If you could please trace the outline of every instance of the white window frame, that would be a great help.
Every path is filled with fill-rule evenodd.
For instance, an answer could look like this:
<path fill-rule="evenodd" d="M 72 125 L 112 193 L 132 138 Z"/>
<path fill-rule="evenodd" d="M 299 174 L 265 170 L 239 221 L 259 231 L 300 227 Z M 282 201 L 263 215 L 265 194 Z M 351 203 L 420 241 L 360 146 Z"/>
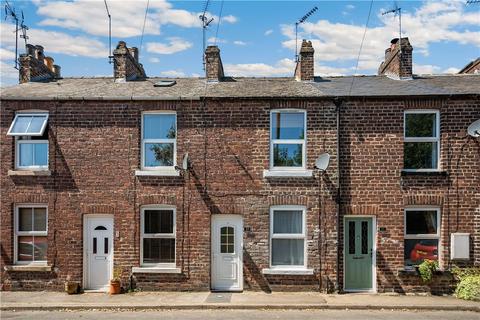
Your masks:
<path fill-rule="evenodd" d="M 177 140 L 178 134 L 177 117 L 177 113 L 174 111 L 143 111 L 141 117 L 141 169 L 145 171 L 173 170 L 175 170 L 177 163 Z M 144 139 L 144 115 L 154 115 L 156 114 L 163 115 L 168 114 L 175 115 L 175 139 L 166 139 L 168 138 L 160 139 Z M 173 143 L 174 147 L 173 162 L 173 166 L 145 166 L 145 143 Z"/>
<path fill-rule="evenodd" d="M 440 265 L 441 259 L 441 224 L 442 226 L 441 219 L 441 208 L 434 206 L 411 206 L 404 208 L 404 240 L 420 240 L 425 239 L 430 240 L 428 239 L 438 240 L 437 254 L 438 258 L 438 262 Z M 437 219 L 437 234 L 407 234 L 407 211 L 436 211 Z"/>
<path fill-rule="evenodd" d="M 270 249 L 269 247 L 270 254 L 269 261 L 271 270 L 290 270 L 307 269 L 308 262 L 307 247 L 307 241 L 306 218 L 306 206 L 290 205 L 279 205 L 270 207 Z M 273 265 L 273 261 L 272 248 L 273 239 L 304 239 L 304 265 Z M 277 211 L 291 211 L 293 210 L 302 212 L 302 234 L 275 234 L 273 229 L 274 223 L 274 213 Z"/>
<path fill-rule="evenodd" d="M 440 167 L 440 114 L 439 110 L 415 109 L 410 110 L 404 110 L 404 131 L 403 135 L 404 139 L 404 143 L 411 142 L 415 143 L 416 142 L 437 142 L 437 157 L 436 161 L 437 165 L 437 168 L 425 168 L 419 169 L 405 168 L 401 171 L 410 172 L 436 172 L 441 170 Z M 436 114 L 436 137 L 406 137 L 406 118 L 407 114 Z M 405 157 L 405 153 L 404 151 L 403 157 Z"/>
<path fill-rule="evenodd" d="M 140 226 L 141 230 L 140 235 L 140 267 L 167 269 L 176 267 L 176 257 L 177 253 L 176 242 L 176 206 L 160 205 L 149 205 L 141 208 L 141 222 Z M 173 263 L 143 263 L 143 239 L 145 238 L 175 239 L 175 254 Z M 173 215 L 173 233 L 167 233 L 145 234 L 144 231 L 145 221 L 144 214 L 146 210 L 171 210 Z"/>
<path fill-rule="evenodd" d="M 29 261 L 18 261 L 18 237 L 23 236 L 31 236 L 35 237 L 36 236 L 47 237 L 47 255 L 48 253 L 48 206 L 44 204 L 19 204 L 15 206 L 14 229 L 14 258 L 13 260 L 15 265 L 47 265 L 47 260 Z M 28 208 L 32 209 L 37 208 L 46 208 L 46 231 L 19 231 L 19 208 Z"/>
<path fill-rule="evenodd" d="M 14 120 L 13 120 L 7 133 L 7 135 L 14 136 L 41 136 L 43 135 L 47 125 L 49 117 L 49 113 L 47 112 L 17 112 L 15 116 Z M 13 133 L 11 132 L 19 116 L 23 117 L 28 116 L 45 116 L 46 118 L 39 132 L 35 133 Z"/>
<path fill-rule="evenodd" d="M 270 144 L 270 170 L 275 171 L 287 171 L 285 172 L 306 171 L 306 159 L 307 129 L 307 114 L 306 110 L 298 109 L 276 109 L 270 111 L 270 126 L 269 130 Z M 273 116 L 277 113 L 303 113 L 304 117 L 304 139 L 273 139 L 273 134 L 272 130 L 273 126 Z M 274 166 L 274 144 L 302 144 L 302 167 L 279 167 Z"/>
<path fill-rule="evenodd" d="M 16 138 L 15 145 L 15 169 L 18 170 L 36 170 L 34 171 L 48 170 L 49 166 L 49 141 L 47 140 L 40 140 L 20 139 Z M 20 163 L 20 145 L 23 144 L 43 144 L 47 144 L 47 164 L 45 165 L 40 166 L 36 165 L 30 166 L 21 166 Z M 34 158 L 35 157 L 35 153 L 33 153 Z"/>

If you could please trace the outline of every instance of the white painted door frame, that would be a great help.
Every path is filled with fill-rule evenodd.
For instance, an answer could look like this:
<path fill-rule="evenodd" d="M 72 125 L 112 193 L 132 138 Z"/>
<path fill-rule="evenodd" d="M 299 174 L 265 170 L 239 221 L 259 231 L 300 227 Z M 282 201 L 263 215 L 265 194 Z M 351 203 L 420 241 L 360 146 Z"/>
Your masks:
<path fill-rule="evenodd" d="M 88 250 L 89 246 L 89 229 L 90 225 L 89 223 L 89 219 L 100 218 L 104 218 L 111 219 L 111 240 L 109 246 L 111 248 L 109 253 L 110 257 L 109 276 L 109 280 L 113 275 L 114 248 L 114 216 L 111 214 L 84 214 L 83 217 L 83 276 L 82 287 L 86 290 L 90 290 L 88 287 L 90 270 Z M 105 288 L 98 290 L 91 290 L 94 291 L 106 291 L 109 289 Z"/>
<path fill-rule="evenodd" d="M 377 217 L 374 215 L 344 215 L 343 220 L 343 281 L 343 290 L 346 292 L 364 292 L 377 293 L 377 264 L 376 260 L 377 250 L 377 220 L 376 222 Z M 345 287 L 346 256 L 345 254 L 346 250 L 345 247 L 346 227 L 346 222 L 347 218 L 372 218 L 372 290 L 346 290 Z"/>
<path fill-rule="evenodd" d="M 212 216 L 211 221 L 211 289 L 214 291 L 243 291 L 243 216 L 235 214 L 217 214 Z M 229 254 L 235 261 L 237 265 L 236 269 L 237 273 L 237 283 L 233 285 L 222 284 L 219 278 L 220 272 L 218 269 L 224 258 L 228 259 Z M 234 228 L 234 254 L 228 253 L 221 253 L 220 244 L 221 238 L 220 229 L 225 226 Z"/>

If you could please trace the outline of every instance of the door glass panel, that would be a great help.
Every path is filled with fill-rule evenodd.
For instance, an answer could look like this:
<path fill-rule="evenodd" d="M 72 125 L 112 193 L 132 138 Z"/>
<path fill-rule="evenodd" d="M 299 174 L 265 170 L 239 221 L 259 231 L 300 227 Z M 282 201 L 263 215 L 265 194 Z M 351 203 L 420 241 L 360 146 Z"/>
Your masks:
<path fill-rule="evenodd" d="M 108 238 L 104 238 L 104 254 L 108 254 Z"/>
<path fill-rule="evenodd" d="M 107 228 L 103 226 L 98 226 L 93 230 L 107 230 Z"/>
<path fill-rule="evenodd" d="M 368 222 L 366 221 L 362 221 L 361 227 L 361 231 L 362 243 L 361 247 L 362 254 L 368 254 Z"/>
<path fill-rule="evenodd" d="M 232 227 L 222 227 L 221 229 L 220 250 L 221 253 L 234 253 L 235 249 L 234 248 L 234 228 Z"/>
<path fill-rule="evenodd" d="M 356 238 L 355 240 L 356 235 L 355 230 L 355 222 L 350 220 L 348 225 L 349 227 L 349 241 L 348 250 L 349 254 L 355 254 L 355 244 Z"/>
<path fill-rule="evenodd" d="M 97 239 L 95 236 L 93 239 L 93 254 L 96 254 L 97 252 Z"/>

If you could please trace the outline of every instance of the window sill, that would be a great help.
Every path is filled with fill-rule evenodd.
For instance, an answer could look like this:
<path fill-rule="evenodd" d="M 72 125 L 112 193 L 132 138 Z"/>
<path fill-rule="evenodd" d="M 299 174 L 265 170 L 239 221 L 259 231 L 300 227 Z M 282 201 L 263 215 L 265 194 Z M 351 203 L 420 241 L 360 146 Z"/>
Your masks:
<path fill-rule="evenodd" d="M 43 265 L 11 265 L 9 266 L 4 266 L 4 270 L 6 271 L 21 272 L 49 272 L 53 271 L 51 266 Z"/>
<path fill-rule="evenodd" d="M 132 273 L 163 273 L 174 274 L 178 274 L 182 273 L 181 269 L 179 268 L 165 268 L 147 267 L 133 267 L 132 269 Z"/>
<path fill-rule="evenodd" d="M 426 170 L 428 171 L 420 170 L 412 170 L 404 169 L 402 170 L 401 171 L 401 176 L 444 176 L 444 177 L 448 176 L 448 172 L 447 171 L 435 170 Z"/>
<path fill-rule="evenodd" d="M 51 171 L 49 170 L 8 170 L 8 176 L 49 176 L 51 175 Z"/>
<path fill-rule="evenodd" d="M 169 169 L 149 170 L 136 170 L 135 173 L 136 176 L 180 176 L 180 171 L 178 171 L 172 168 L 173 169 Z"/>
<path fill-rule="evenodd" d="M 263 173 L 263 177 L 266 178 L 278 178 L 291 177 L 310 178 L 314 175 L 312 170 L 295 170 L 297 171 L 291 170 L 280 170 L 276 169 L 278 170 L 264 170 Z"/>
<path fill-rule="evenodd" d="M 285 269 L 269 268 L 265 268 L 267 269 L 262 269 L 262 274 L 271 275 L 313 275 L 315 270 L 311 269 Z"/>

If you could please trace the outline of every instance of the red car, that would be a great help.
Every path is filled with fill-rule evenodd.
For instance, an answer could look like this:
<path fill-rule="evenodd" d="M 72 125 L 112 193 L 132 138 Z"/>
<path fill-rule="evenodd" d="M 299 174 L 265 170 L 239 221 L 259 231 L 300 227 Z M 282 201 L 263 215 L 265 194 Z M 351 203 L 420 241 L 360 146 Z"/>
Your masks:
<path fill-rule="evenodd" d="M 438 260 L 438 255 L 437 246 L 433 246 L 423 245 L 419 243 L 416 243 L 410 254 L 410 260 L 413 262 L 417 262 L 421 261 L 425 259 L 432 260 Z"/>

